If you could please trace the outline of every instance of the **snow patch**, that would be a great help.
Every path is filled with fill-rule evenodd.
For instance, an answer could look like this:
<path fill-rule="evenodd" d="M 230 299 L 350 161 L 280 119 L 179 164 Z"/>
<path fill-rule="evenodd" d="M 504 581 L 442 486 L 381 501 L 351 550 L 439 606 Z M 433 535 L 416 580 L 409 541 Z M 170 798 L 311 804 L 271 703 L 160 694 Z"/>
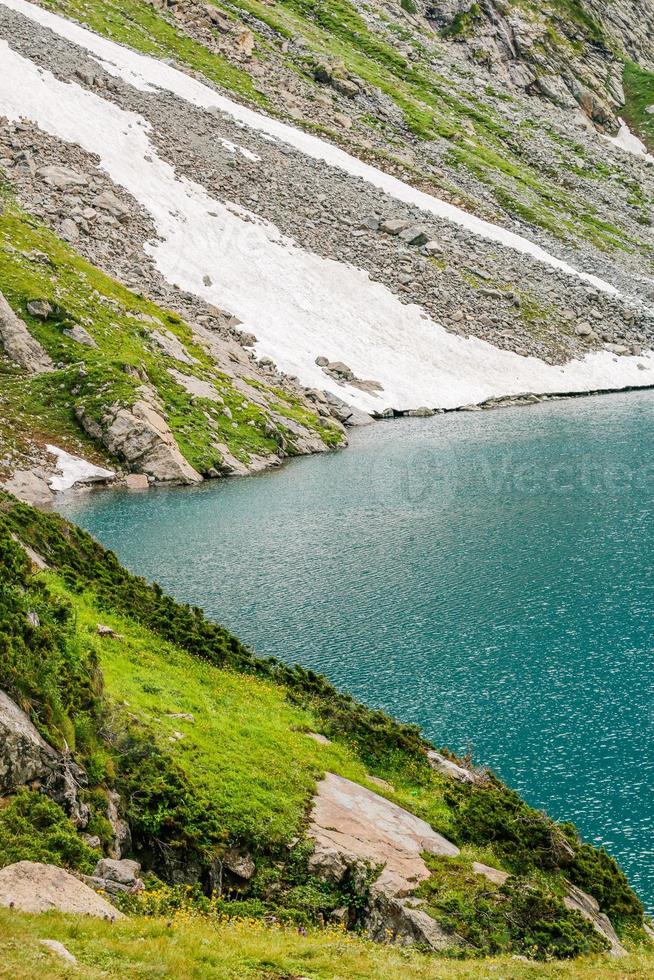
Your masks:
<path fill-rule="evenodd" d="M 26 16 L 92 53 L 108 72 L 142 91 L 151 92 L 164 89 L 198 107 L 219 109 L 249 127 L 284 142 L 308 156 L 339 168 L 376 186 L 402 202 L 415 205 L 436 216 L 451 221 L 484 238 L 507 246 L 568 274 L 576 276 L 610 294 L 617 294 L 615 287 L 596 276 L 577 270 L 524 237 L 472 215 L 462 209 L 419 190 L 365 163 L 326 141 L 256 112 L 229 99 L 193 78 L 162 62 L 110 41 L 58 16 L 22 0 L 0 0 L 5 6 Z"/>
<path fill-rule="evenodd" d="M 619 118 L 620 126 L 618 134 L 614 137 L 604 137 L 617 147 L 630 153 L 645 158 L 649 163 L 654 163 L 654 156 L 648 153 L 646 146 L 636 135 L 632 133 L 627 124 L 622 118 Z"/>
<path fill-rule="evenodd" d="M 98 155 L 101 167 L 152 215 L 161 239 L 146 246 L 165 279 L 229 311 L 242 321 L 244 330 L 258 336 L 257 353 L 271 357 L 283 371 L 299 377 L 304 384 L 329 390 L 367 412 L 425 406 L 451 408 L 497 396 L 533 392 L 574 392 L 654 384 L 654 356 L 619 357 L 604 350 L 559 367 L 497 348 L 481 340 L 449 333 L 416 305 L 405 305 L 382 284 L 371 281 L 366 271 L 302 250 L 272 225 L 241 208 L 228 208 L 195 182 L 180 176 L 160 157 L 149 138 L 150 126 L 145 120 L 73 82 L 65 84 L 0 42 L 0 112 L 12 120 L 29 117 L 52 135 Z M 359 378 L 381 383 L 382 392 L 372 393 L 337 384 L 314 363 L 318 355 L 345 362 Z"/>
<path fill-rule="evenodd" d="M 115 477 L 115 472 L 94 465 L 79 457 L 74 456 L 63 450 L 53 445 L 47 445 L 46 450 L 57 458 L 58 475 L 51 477 L 48 482 L 52 490 L 62 492 L 71 488 L 76 484 L 86 484 L 106 481 Z"/>
<path fill-rule="evenodd" d="M 222 137 L 219 137 L 217 141 L 233 154 L 239 153 L 246 159 L 253 162 L 258 162 L 262 159 L 250 150 Z"/>

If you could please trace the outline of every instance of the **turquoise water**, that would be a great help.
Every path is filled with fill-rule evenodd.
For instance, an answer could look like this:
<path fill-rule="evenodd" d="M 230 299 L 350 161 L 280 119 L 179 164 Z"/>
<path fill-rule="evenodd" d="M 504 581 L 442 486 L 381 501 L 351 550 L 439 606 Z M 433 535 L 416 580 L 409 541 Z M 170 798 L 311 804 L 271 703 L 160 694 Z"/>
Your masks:
<path fill-rule="evenodd" d="M 654 908 L 653 558 L 654 550 L 654 393 L 632 393 L 507 410 L 382 423 L 355 433 L 349 451 L 296 461 L 272 474 L 175 491 L 89 495 L 65 504 L 61 510 L 110 546 L 131 569 L 159 582 L 175 596 L 201 606 L 264 655 L 273 655 L 316 668 L 363 700 L 423 726 L 434 741 L 460 751 L 470 748 L 530 801 L 558 817 L 574 819 L 587 839 L 604 844 L 621 862 L 642 898 Z"/>

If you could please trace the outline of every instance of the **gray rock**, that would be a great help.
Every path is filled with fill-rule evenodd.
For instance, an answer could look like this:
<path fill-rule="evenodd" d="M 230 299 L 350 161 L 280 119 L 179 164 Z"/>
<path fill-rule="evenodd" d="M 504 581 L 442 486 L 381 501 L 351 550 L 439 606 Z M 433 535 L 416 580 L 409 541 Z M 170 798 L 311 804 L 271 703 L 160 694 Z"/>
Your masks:
<path fill-rule="evenodd" d="M 419 226 L 411 226 L 399 232 L 399 239 L 409 244 L 418 246 L 426 244 L 429 240 L 429 233 L 423 228 Z"/>
<path fill-rule="evenodd" d="M 130 887 L 138 880 L 141 867 L 140 863 L 134 860 L 122 859 L 103 858 L 98 863 L 94 871 L 94 876 Z"/>
<path fill-rule="evenodd" d="M 3 485 L 3 489 L 12 494 L 22 501 L 38 508 L 48 508 L 54 500 L 54 494 L 45 479 L 30 470 L 17 470 L 12 475 Z"/>
<path fill-rule="evenodd" d="M 596 900 L 576 886 L 567 882 L 568 893 L 564 900 L 565 905 L 571 910 L 579 912 L 608 942 L 610 946 L 610 953 L 615 956 L 625 956 L 626 952 L 617 935 L 608 916 L 600 911 L 600 906 Z"/>
<path fill-rule="evenodd" d="M 202 478 L 183 457 L 165 420 L 150 404 L 141 399 L 134 404 L 130 410 L 117 405 L 112 407 L 104 416 L 100 428 L 100 439 L 109 451 L 126 462 L 130 469 L 150 476 L 155 482 L 166 483 L 189 484 L 201 482 Z M 97 422 L 86 415 L 83 411 L 78 411 L 78 417 L 83 427 L 92 435 L 97 432 Z"/>
<path fill-rule="evenodd" d="M 14 312 L 0 291 L 0 343 L 9 357 L 27 371 L 35 374 L 48 372 L 53 370 L 54 366 L 49 356 L 36 339 L 32 337 L 26 325 Z"/>
<path fill-rule="evenodd" d="M 73 327 L 64 329 L 63 334 L 70 339 L 87 347 L 97 349 L 98 345 L 94 339 L 85 328 L 76 323 Z"/>
<path fill-rule="evenodd" d="M 67 167 L 59 165 L 48 165 L 38 169 L 36 173 L 45 183 L 59 190 L 66 190 L 75 187 L 87 187 L 89 183 L 87 177 Z"/>
<path fill-rule="evenodd" d="M 431 768 L 450 778 L 463 783 L 473 783 L 478 781 L 476 774 L 453 762 L 434 750 L 428 750 L 427 755 Z"/>
<path fill-rule="evenodd" d="M 404 230 L 409 227 L 410 223 L 409 221 L 401 219 L 384 219 L 380 225 L 380 230 L 392 236 L 397 236 Z"/>
<path fill-rule="evenodd" d="M 112 858 L 119 860 L 131 849 L 132 841 L 129 825 L 120 815 L 120 796 L 115 790 L 108 791 L 106 816 L 112 828 L 113 840 L 109 852 Z"/>
<path fill-rule="evenodd" d="M 60 225 L 60 231 L 62 238 L 71 243 L 76 241 L 79 237 L 79 229 L 75 222 L 69 218 L 65 218 Z"/>
<path fill-rule="evenodd" d="M 64 808 L 77 827 L 84 827 L 88 821 L 89 808 L 78 799 L 78 789 L 87 783 L 84 771 L 66 756 L 58 752 L 44 740 L 28 717 L 5 692 L 0 691 L 0 794 L 6 795 L 27 784 L 41 786 L 44 792 Z"/>
<path fill-rule="evenodd" d="M 255 872 L 256 868 L 255 862 L 249 854 L 240 852 L 236 849 L 230 849 L 223 855 L 222 860 L 223 866 L 238 877 L 244 880 L 248 880 L 252 878 Z"/>
<path fill-rule="evenodd" d="M 36 318 L 43 320 L 46 320 L 53 313 L 53 308 L 47 300 L 43 299 L 34 299 L 27 302 L 27 309 L 30 314 Z"/>
<path fill-rule="evenodd" d="M 39 943 L 60 958 L 73 965 L 77 964 L 77 959 L 61 942 L 51 939 L 40 939 Z"/>
<path fill-rule="evenodd" d="M 129 207 L 122 202 L 112 191 L 105 190 L 95 198 L 92 203 L 94 208 L 107 212 L 119 220 L 125 219 L 129 213 Z"/>
<path fill-rule="evenodd" d="M 28 913 L 42 913 L 54 910 L 77 915 L 89 915 L 113 921 L 124 918 L 123 914 L 76 877 L 60 868 L 35 862 L 22 861 L 0 869 L 0 905 Z"/>

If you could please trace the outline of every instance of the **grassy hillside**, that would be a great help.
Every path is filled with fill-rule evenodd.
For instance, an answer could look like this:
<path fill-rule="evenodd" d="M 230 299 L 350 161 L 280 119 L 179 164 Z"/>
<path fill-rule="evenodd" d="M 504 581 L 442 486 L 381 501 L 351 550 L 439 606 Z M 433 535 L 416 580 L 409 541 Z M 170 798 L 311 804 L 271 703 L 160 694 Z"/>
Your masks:
<path fill-rule="evenodd" d="M 14 456 L 14 465 L 36 445 L 53 442 L 70 451 L 103 462 L 112 462 L 78 425 L 76 412 L 83 411 L 88 418 L 99 421 L 109 405 L 132 406 L 141 396 L 138 391 L 147 383 L 156 395 L 183 456 L 200 474 L 222 466 L 222 457 L 215 444 L 226 446 L 237 459 L 247 462 L 253 454 L 274 455 L 283 443 L 287 455 L 294 455 L 295 435 L 283 422 L 289 418 L 317 432 L 328 446 L 340 444 L 342 432 L 310 411 L 289 392 L 257 381 L 256 398 L 249 400 L 195 337 L 190 326 L 177 314 L 128 289 L 87 261 L 37 219 L 25 213 L 0 186 L 0 288 L 11 306 L 50 355 L 58 369 L 45 375 L 29 376 L 0 354 L 0 442 L 5 457 Z M 192 393 L 179 383 L 170 371 L 210 384 L 216 391 L 216 401 Z M 161 350 L 153 334 L 165 332 L 178 340 L 183 361 Z M 48 301 L 53 311 L 45 320 L 29 313 L 28 303 L 36 298 Z M 94 347 L 75 341 L 65 333 L 80 326 L 91 336 Z"/>
<path fill-rule="evenodd" d="M 132 830 L 134 850 L 146 869 L 146 892 L 121 899 L 124 909 L 135 918 L 117 955 L 125 956 L 139 929 L 149 936 L 142 956 L 159 955 L 148 946 L 165 926 L 143 924 L 142 915 L 163 916 L 210 932 L 225 920 L 274 921 L 307 930 L 326 923 L 343 907 L 355 932 L 375 870 L 331 886 L 309 873 L 310 842 L 305 836 L 308 808 L 318 780 L 329 770 L 386 796 L 421 817 L 461 848 L 460 858 L 430 858 L 431 878 L 419 888 L 425 909 L 447 930 L 465 939 L 472 956 L 512 953 L 542 960 L 592 954 L 604 950 L 604 941 L 561 901 L 569 880 L 595 896 L 631 949 L 643 944 L 642 908 L 613 859 L 580 841 L 572 825 L 553 823 L 490 775 L 479 784 L 458 784 L 429 768 L 420 731 L 354 702 L 316 674 L 269 660 L 260 660 L 221 627 L 206 620 L 200 610 L 178 604 L 127 571 L 84 532 L 53 515 L 42 514 L 2 494 L 0 500 L 0 685 L 27 711 L 52 745 L 68 744 L 90 777 L 84 797 L 93 812 L 88 830 L 107 844 L 110 829 L 104 816 L 107 790 L 118 789 Z M 81 840 L 56 805 L 24 790 L 0 810 L 0 865 L 23 859 L 44 860 L 87 873 L 97 855 Z M 257 871 L 249 882 L 233 882 L 211 895 L 211 870 L 217 858 L 234 847 L 253 856 Z M 317 957 L 328 955 L 324 935 L 299 940 L 290 933 L 280 939 L 280 960 L 313 945 Z M 491 885 L 471 871 L 475 860 L 508 872 L 506 886 Z M 380 954 L 356 945 L 351 956 L 367 965 L 342 976 L 366 976 Z M 47 572 L 34 573 L 17 538 L 37 551 L 49 563 Z M 234 950 L 234 956 L 257 958 L 265 933 L 255 925 L 250 949 Z M 403 954 L 390 952 L 385 974 L 391 977 Z M 328 736 L 330 745 L 313 740 L 311 731 Z M 181 932 L 179 942 L 193 947 L 192 937 Z M 87 943 L 102 927 L 88 925 Z M 98 623 L 114 631 L 101 636 Z M 280 970 L 265 976 L 293 976 Z"/>

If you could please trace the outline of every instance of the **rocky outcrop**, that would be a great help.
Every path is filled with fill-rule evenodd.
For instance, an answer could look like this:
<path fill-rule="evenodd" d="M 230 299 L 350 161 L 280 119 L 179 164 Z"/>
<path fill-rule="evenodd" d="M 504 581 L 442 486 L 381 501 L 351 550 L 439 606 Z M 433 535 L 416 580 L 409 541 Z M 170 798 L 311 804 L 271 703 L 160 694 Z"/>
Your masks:
<path fill-rule="evenodd" d="M 124 918 L 123 914 L 85 884 L 61 868 L 36 862 L 22 861 L 0 869 L 0 905 L 29 913 L 41 913 L 54 910 L 66 913 L 94 916 L 112 921 Z"/>
<path fill-rule="evenodd" d="M 33 338 L 24 322 L 15 314 L 2 293 L 0 291 L 0 344 L 8 356 L 26 371 L 33 374 L 44 373 L 53 370 L 54 366 L 49 356 L 37 340 Z"/>
<path fill-rule="evenodd" d="M 31 470 L 17 470 L 12 475 L 2 486 L 7 492 L 11 493 L 22 501 L 36 507 L 48 507 L 53 501 L 54 495 L 46 479 Z"/>
<path fill-rule="evenodd" d="M 465 42 L 472 62 L 490 68 L 498 79 L 532 94 L 541 96 L 563 108 L 580 108 L 593 122 L 614 132 L 618 129 L 617 112 L 624 102 L 622 83 L 623 64 L 615 49 L 636 54 L 646 51 L 640 27 L 634 32 L 629 24 L 630 10 L 645 3 L 620 0 L 607 28 L 605 21 L 606 6 L 590 0 L 587 10 L 544 8 L 530 4 L 506 6 L 499 0 L 452 0 L 445 4 L 425 4 L 426 17 L 439 27 L 444 36 L 455 42 Z M 643 19 L 651 24 L 654 12 L 650 7 Z"/>
<path fill-rule="evenodd" d="M 594 898 L 571 883 L 567 881 L 567 893 L 563 900 L 565 905 L 569 910 L 577 912 L 590 922 L 594 928 L 609 944 L 611 954 L 615 956 L 624 956 L 626 952 L 619 939 L 608 916 L 600 911 L 600 906 Z M 500 886 L 504 885 L 509 877 L 508 873 L 474 861 L 471 867 L 475 873 L 482 875 L 493 884 Z"/>
<path fill-rule="evenodd" d="M 601 911 L 598 902 L 591 896 L 574 885 L 568 883 L 568 893 L 564 899 L 565 906 L 572 911 L 576 911 L 589 921 L 593 926 L 609 943 L 611 955 L 620 956 L 626 955 L 626 951 L 622 945 L 608 916 Z"/>
<path fill-rule="evenodd" d="M 145 474 L 157 483 L 193 484 L 201 482 L 202 478 L 184 458 L 164 417 L 146 400 L 140 399 L 129 409 L 115 404 L 108 410 L 100 423 L 91 418 L 81 408 L 77 413 L 78 420 L 91 437 L 98 440 L 114 455 L 125 462 L 130 470 Z"/>
<path fill-rule="evenodd" d="M 465 783 L 474 783 L 479 781 L 480 775 L 457 764 L 434 750 L 427 751 L 427 758 L 432 769 L 458 782 Z"/>
<path fill-rule="evenodd" d="M 121 815 L 120 809 L 121 805 L 120 795 L 114 790 L 108 790 L 106 816 L 112 830 L 112 842 L 109 848 L 109 857 L 119 861 L 130 851 L 132 844 L 131 832 L 128 823 Z"/>
<path fill-rule="evenodd" d="M 84 877 L 85 883 L 95 890 L 114 895 L 125 893 L 132 894 L 143 890 L 145 886 L 139 876 L 141 868 L 140 862 L 125 859 L 119 860 L 108 858 L 103 858 L 98 862 L 93 875 Z"/>
<path fill-rule="evenodd" d="M 379 869 L 379 873 L 370 888 L 363 923 L 371 938 L 388 938 L 389 934 L 400 943 L 417 943 L 437 950 L 455 942 L 433 919 L 417 907 L 420 903 L 409 896 L 419 883 L 429 877 L 429 871 L 423 857 L 424 853 L 455 857 L 460 850 L 435 831 L 424 821 L 390 801 L 351 781 L 329 772 L 318 786 L 310 817 L 309 837 L 314 841 L 314 851 L 309 862 L 310 869 L 321 878 L 336 883 L 343 881 L 348 874 L 361 874 L 361 868 Z"/>
<path fill-rule="evenodd" d="M 83 828 L 88 821 L 89 813 L 88 808 L 79 798 L 79 788 L 87 783 L 85 772 L 66 756 L 56 751 L 44 740 L 28 717 L 5 692 L 0 691 L 0 794 L 6 795 L 25 785 L 38 786 L 64 809 L 77 827 Z"/>

